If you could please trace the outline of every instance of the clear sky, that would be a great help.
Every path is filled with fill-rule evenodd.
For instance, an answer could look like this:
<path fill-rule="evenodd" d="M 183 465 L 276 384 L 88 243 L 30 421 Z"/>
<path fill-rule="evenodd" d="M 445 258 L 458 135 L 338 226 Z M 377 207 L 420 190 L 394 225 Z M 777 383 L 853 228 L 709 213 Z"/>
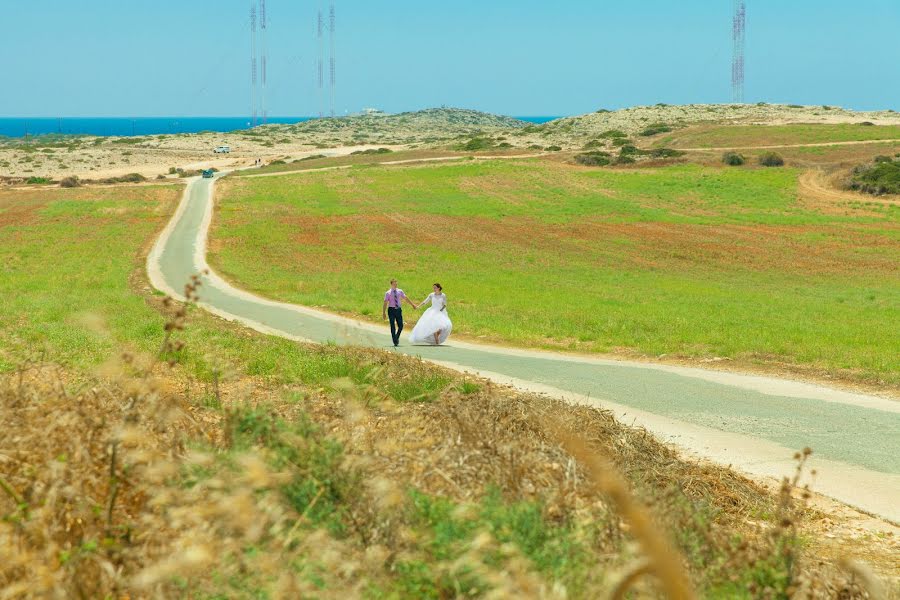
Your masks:
<path fill-rule="evenodd" d="M 443 105 L 471 108 L 512 115 L 567 115 L 640 104 L 730 101 L 731 0 L 337 0 L 337 110 L 341 114 L 372 106 L 393 112 Z M 249 0 L 0 0 L 0 116 L 245 116 L 249 110 Z M 746 101 L 837 105 L 860 109 L 900 108 L 900 0 L 747 0 Z M 270 0 L 268 113 L 275 115 L 317 115 L 315 16 L 319 0 Z"/>

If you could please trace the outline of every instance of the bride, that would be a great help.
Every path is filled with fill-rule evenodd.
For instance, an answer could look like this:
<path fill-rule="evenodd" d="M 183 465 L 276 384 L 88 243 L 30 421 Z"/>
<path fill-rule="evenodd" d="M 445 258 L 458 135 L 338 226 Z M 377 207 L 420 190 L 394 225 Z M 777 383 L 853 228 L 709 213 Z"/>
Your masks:
<path fill-rule="evenodd" d="M 419 306 L 431 302 L 431 306 L 419 319 L 410 335 L 410 342 L 414 344 L 426 344 L 439 345 L 446 341 L 452 330 L 452 324 L 446 311 L 447 303 L 446 295 L 442 291 L 442 286 L 438 283 L 434 283 L 433 291 Z"/>

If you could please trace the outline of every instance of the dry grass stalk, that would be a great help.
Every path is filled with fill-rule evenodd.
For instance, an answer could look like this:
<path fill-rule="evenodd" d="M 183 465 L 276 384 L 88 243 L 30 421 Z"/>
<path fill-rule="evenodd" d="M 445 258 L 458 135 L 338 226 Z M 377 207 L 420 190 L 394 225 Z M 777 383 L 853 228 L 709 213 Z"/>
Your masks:
<path fill-rule="evenodd" d="M 674 600 L 691 600 L 696 597 L 683 566 L 684 561 L 680 554 L 663 536 L 645 508 L 636 501 L 630 492 L 627 484 L 609 460 L 598 453 L 597 449 L 589 447 L 583 439 L 557 428 L 556 433 L 563 447 L 584 466 L 587 474 L 594 488 L 597 492 L 610 498 L 619 512 L 630 525 L 633 534 L 640 544 L 662 586 L 667 597 Z"/>

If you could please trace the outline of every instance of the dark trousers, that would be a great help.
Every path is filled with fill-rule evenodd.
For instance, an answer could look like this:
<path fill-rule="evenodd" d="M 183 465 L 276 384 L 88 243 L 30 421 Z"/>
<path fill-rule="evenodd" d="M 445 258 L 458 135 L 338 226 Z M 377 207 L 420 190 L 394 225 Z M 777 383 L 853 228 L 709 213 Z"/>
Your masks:
<path fill-rule="evenodd" d="M 398 345 L 400 340 L 400 335 L 403 329 L 403 320 L 402 309 L 390 307 L 387 309 L 390 325 L 392 338 L 394 345 Z"/>

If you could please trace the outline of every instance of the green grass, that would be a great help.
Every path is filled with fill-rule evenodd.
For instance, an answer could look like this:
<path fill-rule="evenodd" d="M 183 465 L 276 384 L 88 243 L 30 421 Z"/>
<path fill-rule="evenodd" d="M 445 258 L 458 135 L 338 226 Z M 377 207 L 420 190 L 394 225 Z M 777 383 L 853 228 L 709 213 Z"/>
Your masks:
<path fill-rule="evenodd" d="M 174 209 L 181 192 L 181 186 L 148 186 L 137 188 L 54 189 L 24 192 L 0 192 L 0 263 L 6 268 L 0 282 L 0 294 L 5 298 L 0 313 L 0 371 L 15 369 L 24 359 L 41 357 L 80 370 L 96 369 L 123 349 L 154 354 L 162 343 L 165 318 L 128 284 L 136 270 L 143 270 L 142 253 Z M 182 359 L 190 372 L 207 382 L 215 369 L 273 382 L 325 385 L 338 378 L 349 378 L 356 383 L 370 383 L 379 364 L 351 350 L 328 346 L 306 346 L 274 337 L 249 336 L 226 326 L 200 311 L 192 311 L 191 325 L 182 337 L 188 346 Z M 379 377 L 374 382 L 379 389 L 398 399 L 424 399 L 450 384 L 448 376 L 422 368 L 405 377 Z"/>
<path fill-rule="evenodd" d="M 656 145 L 689 148 L 702 148 L 747 147 L 767 145 L 783 145 L 859 141 L 900 140 L 900 126 L 866 126 L 854 124 L 794 124 L 785 125 L 711 126 L 707 127 L 687 129 L 665 137 L 657 141 Z"/>
<path fill-rule="evenodd" d="M 891 325 L 900 319 L 900 281 L 895 266 L 900 260 L 900 212 L 893 206 L 840 207 L 839 211 L 818 209 L 797 199 L 797 170 L 713 168 L 685 165 L 649 170 L 576 169 L 539 161 L 495 162 L 406 168 L 363 168 L 270 178 L 226 180 L 219 192 L 220 206 L 213 234 L 213 265 L 241 285 L 271 297 L 376 319 L 386 282 L 395 275 L 414 300 L 425 296 L 435 280 L 445 285 L 456 333 L 525 345 L 597 352 L 628 350 L 654 355 L 721 356 L 750 361 L 778 361 L 900 383 L 900 345 Z"/>

